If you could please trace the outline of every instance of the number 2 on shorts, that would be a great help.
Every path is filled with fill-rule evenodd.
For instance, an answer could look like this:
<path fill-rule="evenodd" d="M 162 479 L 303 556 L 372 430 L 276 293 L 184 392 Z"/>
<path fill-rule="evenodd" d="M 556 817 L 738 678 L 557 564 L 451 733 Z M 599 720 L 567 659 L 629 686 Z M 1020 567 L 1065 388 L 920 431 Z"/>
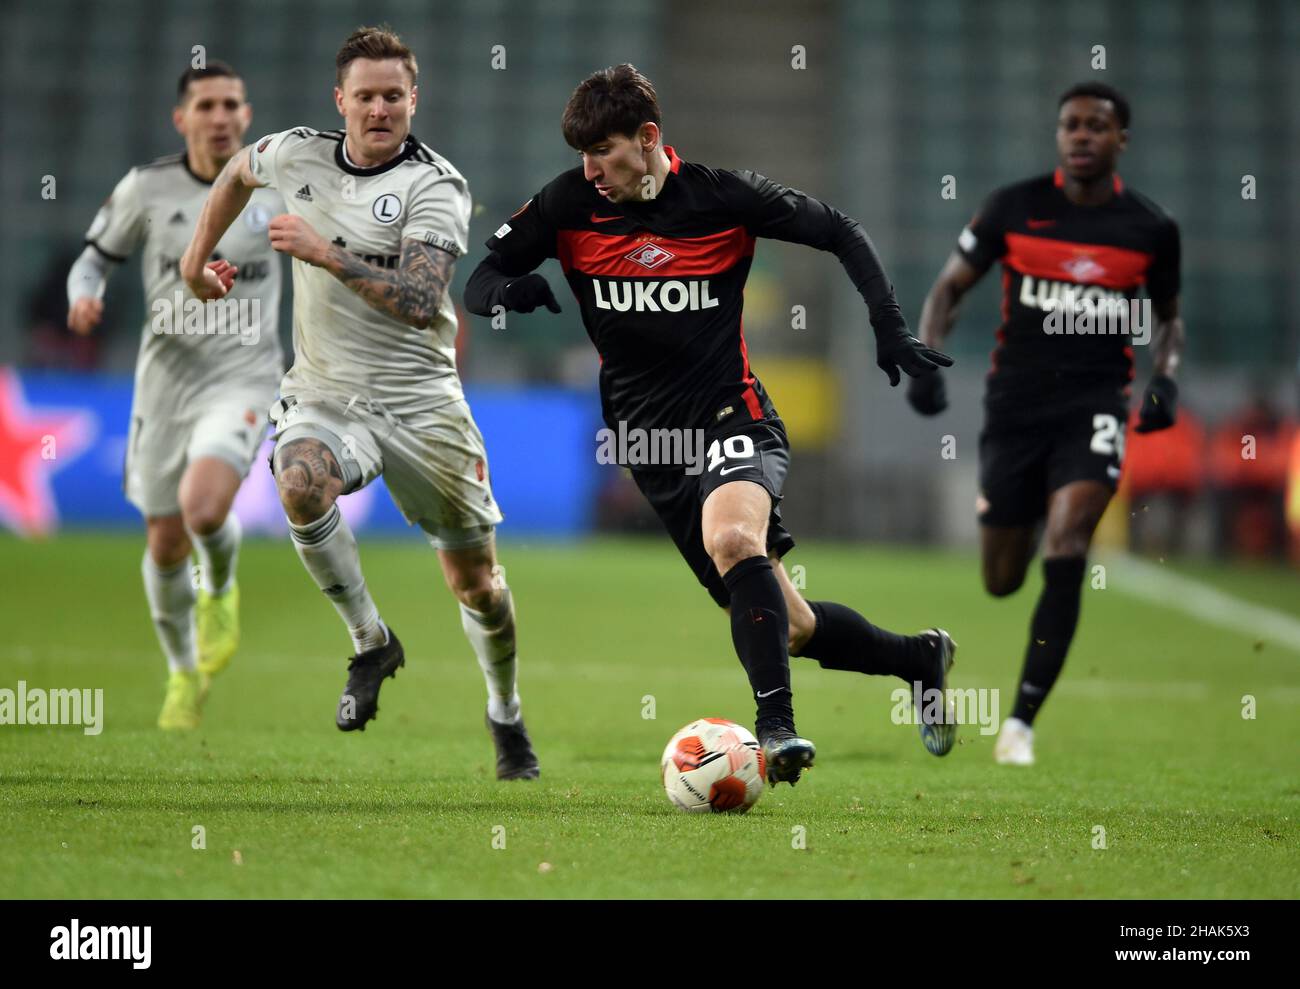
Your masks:
<path fill-rule="evenodd" d="M 1106 456 L 1117 455 L 1119 459 L 1123 460 L 1124 440 L 1124 433 L 1116 416 L 1109 414 L 1094 414 L 1093 419 L 1093 426 L 1094 432 L 1090 446 L 1091 451 Z"/>

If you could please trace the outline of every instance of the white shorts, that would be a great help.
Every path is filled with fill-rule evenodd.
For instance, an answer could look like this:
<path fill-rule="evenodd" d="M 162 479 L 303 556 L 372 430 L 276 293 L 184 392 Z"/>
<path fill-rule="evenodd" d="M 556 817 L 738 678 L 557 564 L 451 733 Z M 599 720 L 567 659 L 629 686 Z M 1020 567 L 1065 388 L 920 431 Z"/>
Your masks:
<path fill-rule="evenodd" d="M 266 395 L 238 394 L 207 404 L 194 416 L 182 418 L 137 415 L 133 409 L 128 438 L 123 485 L 126 498 L 148 518 L 180 514 L 179 485 L 187 465 L 202 457 L 216 457 L 229 463 L 242 478 L 246 476 L 266 433 Z"/>
<path fill-rule="evenodd" d="M 485 445 L 465 400 L 454 400 L 430 412 L 403 415 L 401 419 L 362 399 L 346 404 L 314 396 L 287 396 L 273 404 L 271 412 L 277 448 L 296 439 L 316 438 L 331 450 L 344 473 L 344 494 L 360 489 L 382 474 L 392 499 L 409 524 L 419 523 L 435 548 L 449 550 L 484 545 L 492 539 L 494 528 L 503 518 L 491 491 Z"/>

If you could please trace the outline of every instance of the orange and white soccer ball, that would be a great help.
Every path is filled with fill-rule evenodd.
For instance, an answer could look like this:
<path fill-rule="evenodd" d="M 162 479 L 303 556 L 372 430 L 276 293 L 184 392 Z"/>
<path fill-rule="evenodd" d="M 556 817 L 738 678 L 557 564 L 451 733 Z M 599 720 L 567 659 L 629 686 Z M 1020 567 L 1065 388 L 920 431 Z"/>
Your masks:
<path fill-rule="evenodd" d="M 664 752 L 661 765 L 663 781 L 668 797 L 679 809 L 689 812 L 746 812 L 757 802 L 763 791 L 766 773 L 765 757 L 757 740 L 747 729 L 733 722 L 719 718 L 705 718 L 693 722 L 680 730 L 671 738 Z"/>

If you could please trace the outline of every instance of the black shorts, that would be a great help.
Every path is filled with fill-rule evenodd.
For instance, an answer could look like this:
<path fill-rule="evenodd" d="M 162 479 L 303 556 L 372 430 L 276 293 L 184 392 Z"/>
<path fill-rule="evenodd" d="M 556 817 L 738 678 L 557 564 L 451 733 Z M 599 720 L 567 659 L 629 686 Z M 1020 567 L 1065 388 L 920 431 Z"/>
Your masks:
<path fill-rule="evenodd" d="M 1124 449 L 1127 407 L 1108 394 L 1092 404 L 1081 404 L 1032 423 L 1010 423 L 990 415 L 979 438 L 980 486 L 977 513 L 980 524 L 1003 527 L 1033 526 L 1045 517 L 1050 494 L 1068 483 L 1084 480 L 1099 481 L 1114 491 L 1118 484 Z"/>
<path fill-rule="evenodd" d="M 767 534 L 767 554 L 781 558 L 796 544 L 792 536 L 782 524 L 779 506 L 789 465 L 789 443 L 781 419 L 772 417 L 762 421 L 728 423 L 705 432 L 705 457 L 702 473 L 693 475 L 679 469 L 662 471 L 632 470 L 633 478 L 658 515 L 688 565 L 716 603 L 725 608 L 729 603 L 729 593 L 704 546 L 702 536 L 702 505 L 715 489 L 731 481 L 746 480 L 761 484 L 773 498 Z"/>

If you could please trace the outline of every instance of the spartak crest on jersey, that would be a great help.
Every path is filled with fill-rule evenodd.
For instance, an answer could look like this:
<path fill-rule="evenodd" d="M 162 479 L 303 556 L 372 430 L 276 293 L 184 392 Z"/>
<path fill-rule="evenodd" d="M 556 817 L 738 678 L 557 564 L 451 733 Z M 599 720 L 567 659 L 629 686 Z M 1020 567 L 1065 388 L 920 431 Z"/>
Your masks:
<path fill-rule="evenodd" d="M 1080 282 L 1090 282 L 1105 274 L 1106 269 L 1091 257 L 1085 254 L 1081 254 L 1061 263 L 1061 267 L 1075 279 Z"/>
<path fill-rule="evenodd" d="M 653 243 L 647 242 L 641 245 L 624 257 L 649 269 L 656 268 L 677 256 L 671 252 Z"/>

